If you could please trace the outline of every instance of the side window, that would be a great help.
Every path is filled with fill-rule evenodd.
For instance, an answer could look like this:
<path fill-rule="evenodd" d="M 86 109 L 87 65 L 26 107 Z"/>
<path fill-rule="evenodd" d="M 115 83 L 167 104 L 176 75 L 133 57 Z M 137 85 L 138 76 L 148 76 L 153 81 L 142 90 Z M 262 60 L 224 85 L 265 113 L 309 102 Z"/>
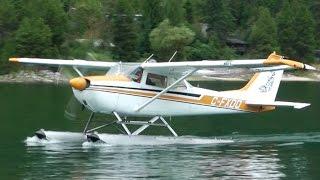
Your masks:
<path fill-rule="evenodd" d="M 146 81 L 147 86 L 148 85 L 155 86 L 165 88 L 167 84 L 167 77 L 165 76 L 156 74 L 148 73 Z"/>
<path fill-rule="evenodd" d="M 130 76 L 133 81 L 139 83 L 141 82 L 141 80 L 143 73 L 143 69 L 139 67 L 140 68 L 138 68 L 134 71 L 132 72 Z"/>

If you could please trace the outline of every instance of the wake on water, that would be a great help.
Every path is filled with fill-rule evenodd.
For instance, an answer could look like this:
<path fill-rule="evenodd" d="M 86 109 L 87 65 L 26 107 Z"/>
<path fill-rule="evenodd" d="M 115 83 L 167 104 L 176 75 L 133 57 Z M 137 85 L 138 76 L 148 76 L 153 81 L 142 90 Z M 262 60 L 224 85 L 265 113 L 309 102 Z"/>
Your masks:
<path fill-rule="evenodd" d="M 149 136 L 143 135 L 135 136 L 131 136 L 119 134 L 97 134 L 101 140 L 100 142 L 88 142 L 85 135 L 81 133 L 69 132 L 45 131 L 47 139 L 40 139 L 35 136 L 26 138 L 25 142 L 27 146 L 38 146 L 50 144 L 65 143 L 80 144 L 84 147 L 91 147 L 117 145 L 158 145 L 181 144 L 193 144 L 197 145 L 208 144 L 223 144 L 235 142 L 233 140 L 229 139 L 205 138 L 190 136 L 168 137 L 170 136 Z"/>
<path fill-rule="evenodd" d="M 217 138 L 206 138 L 191 136 L 181 136 L 177 137 L 165 136 L 145 136 L 147 135 L 132 136 L 117 134 L 97 134 L 101 140 L 100 142 L 88 142 L 85 135 L 81 133 L 70 132 L 44 131 L 48 139 L 40 139 L 35 136 L 26 138 L 25 142 L 27 146 L 45 146 L 50 144 L 77 145 L 81 145 L 85 148 L 94 147 L 98 147 L 102 146 L 104 147 L 118 145 L 128 146 L 137 145 L 167 145 L 174 144 L 197 145 L 214 145 L 235 143 L 240 144 L 250 144 L 254 145 L 265 143 L 274 143 L 278 146 L 285 146 L 300 145 L 306 143 L 320 143 L 320 132 L 304 133 L 279 134 L 261 135 L 237 135 L 225 136 Z"/>

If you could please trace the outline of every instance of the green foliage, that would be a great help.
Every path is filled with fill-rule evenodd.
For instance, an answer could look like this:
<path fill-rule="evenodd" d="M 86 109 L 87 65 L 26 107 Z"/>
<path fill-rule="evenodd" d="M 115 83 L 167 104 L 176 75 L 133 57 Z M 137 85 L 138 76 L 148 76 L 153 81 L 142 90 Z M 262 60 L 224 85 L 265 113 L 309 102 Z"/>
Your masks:
<path fill-rule="evenodd" d="M 193 5 L 191 1 L 192 0 L 187 0 L 184 6 L 186 14 L 185 12 L 185 19 L 186 19 L 188 23 L 193 24 L 194 22 L 194 10 Z"/>
<path fill-rule="evenodd" d="M 83 35 L 87 38 L 92 39 L 100 36 L 99 31 L 104 20 L 103 13 L 103 9 L 102 2 L 99 0 L 77 0 L 74 5 L 74 9 L 70 11 L 72 22 L 71 27 L 73 34 L 74 34 L 79 38 Z"/>
<path fill-rule="evenodd" d="M 205 13 L 204 17 L 205 21 L 208 25 L 208 27 L 207 31 L 211 36 L 213 35 L 218 37 L 219 39 L 224 40 L 232 31 L 234 27 L 234 23 L 233 21 L 234 19 L 232 15 L 229 7 L 226 1 L 216 0 L 206 0 L 204 4 Z"/>
<path fill-rule="evenodd" d="M 315 1 L 311 3 L 311 8 L 313 15 L 313 19 L 317 21 L 315 21 L 316 25 L 316 30 L 315 28 L 316 35 L 316 39 L 319 41 L 316 41 L 317 45 L 317 48 L 320 49 L 320 1 Z"/>
<path fill-rule="evenodd" d="M 0 74 L 4 74 L 9 72 L 10 68 L 10 66 L 7 60 L 14 50 L 14 46 L 12 41 L 12 37 L 13 31 L 17 28 L 18 24 L 18 20 L 16 14 L 15 8 L 12 1 L 10 0 L 0 0 L 1 5 L 0 6 Z"/>
<path fill-rule="evenodd" d="M 195 41 L 192 45 L 187 47 L 187 54 L 186 52 L 187 59 L 192 60 L 200 60 L 209 59 L 213 60 L 222 59 L 230 59 L 235 57 L 233 50 L 219 42 L 218 38 L 214 36 L 208 41 L 210 42 L 206 43 L 203 43 L 199 41 Z"/>
<path fill-rule="evenodd" d="M 34 18 L 42 18 L 47 26 L 49 26 L 50 30 L 52 34 L 52 45 L 59 47 L 64 41 L 65 39 L 65 34 L 67 30 L 67 15 L 64 10 L 63 5 L 61 1 L 55 0 L 28 0 L 22 2 L 22 13 L 25 17 Z"/>
<path fill-rule="evenodd" d="M 237 57 L 235 53 L 236 48 L 232 45 L 226 46 L 227 39 L 247 40 L 251 46 L 244 53 L 241 48 L 240 57 L 264 58 L 272 51 L 281 49 L 281 54 L 297 59 L 306 60 L 313 60 L 315 47 L 320 49 L 320 0 L 251 0 L 247 1 L 231 0 L 224 1 L 218 0 L 87 0 L 0 0 L 0 73 L 7 72 L 12 69 L 7 60 L 10 56 L 20 56 L 91 59 L 90 53 L 100 60 L 111 59 L 126 61 L 135 61 L 152 53 L 166 61 L 177 49 L 177 59 L 197 60 L 204 59 L 227 59 Z M 102 41 L 99 46 L 93 44 L 98 41 Z"/>
<path fill-rule="evenodd" d="M 282 9 L 277 18 L 278 26 L 278 33 L 279 41 L 282 53 L 296 59 L 307 60 L 314 60 L 315 38 L 315 34 L 314 30 L 315 26 L 314 20 L 310 12 L 304 3 L 297 1 L 293 1 L 291 2 L 285 1 Z"/>
<path fill-rule="evenodd" d="M 167 58 L 173 54 L 173 52 L 177 50 L 179 52 L 180 58 L 184 59 L 184 48 L 193 41 L 195 34 L 194 32 L 185 26 L 174 26 L 170 25 L 169 21 L 170 20 L 166 19 L 164 21 L 160 23 L 158 27 L 153 30 L 150 34 L 150 38 L 151 46 L 154 51 L 158 53 L 157 55 L 163 60 L 167 59 Z"/>
<path fill-rule="evenodd" d="M 114 47 L 113 51 L 114 53 L 115 59 L 118 59 L 122 61 L 136 61 L 138 58 L 137 45 L 138 47 L 138 38 L 137 29 L 135 25 L 133 10 L 130 4 L 127 0 L 118 0 L 118 1 L 115 8 L 115 13 L 114 11 L 115 16 L 113 19 L 113 33 L 114 39 L 113 37 L 115 47 Z"/>
<path fill-rule="evenodd" d="M 36 18 L 32 19 L 28 18 L 25 18 L 22 22 L 18 29 L 16 33 L 15 39 L 16 43 L 16 51 L 15 55 L 21 57 L 54 57 L 55 53 L 54 49 L 52 47 L 52 34 L 50 30 L 49 26 L 45 25 L 44 20 L 41 18 Z"/>
<path fill-rule="evenodd" d="M 155 28 L 163 19 L 163 8 L 161 4 L 161 0 L 143 0 L 142 10 L 143 20 L 143 27 L 149 29 L 147 30 Z"/>
<path fill-rule="evenodd" d="M 176 26 L 182 24 L 185 20 L 184 21 L 185 13 L 185 9 L 183 8 L 184 0 L 165 0 L 165 16 L 168 20 L 169 19 L 170 24 Z"/>
<path fill-rule="evenodd" d="M 17 19 L 16 12 L 11 0 L 0 0 L 1 3 L 0 8 L 0 37 L 4 37 L 11 33 L 12 31 L 16 29 L 18 21 Z M 2 38 L 0 38 L 0 45 L 1 47 L 1 42 Z"/>
<path fill-rule="evenodd" d="M 94 46 L 92 41 L 84 41 L 82 42 L 76 41 L 72 42 L 68 43 L 70 44 L 66 44 L 66 47 L 62 48 L 66 50 L 65 54 L 67 54 L 69 55 L 65 58 L 72 59 L 84 59 L 93 60 L 108 61 L 112 60 L 112 56 L 109 52 L 102 50 L 104 49 L 99 49 L 95 47 Z"/>
<path fill-rule="evenodd" d="M 150 50 L 150 46 L 149 35 L 153 28 L 154 29 L 163 19 L 163 8 L 161 4 L 162 0 L 143 0 L 142 11 L 142 32 L 141 36 L 142 36 L 140 44 L 139 51 L 142 53 L 151 51 Z"/>
<path fill-rule="evenodd" d="M 277 29 L 276 24 L 270 13 L 268 9 L 263 7 L 259 7 L 259 13 L 257 21 L 255 22 L 253 26 L 249 37 L 250 49 L 250 54 L 254 57 L 259 58 L 263 58 L 267 57 L 267 55 L 274 51 L 279 51 L 279 49 L 277 39 Z"/>

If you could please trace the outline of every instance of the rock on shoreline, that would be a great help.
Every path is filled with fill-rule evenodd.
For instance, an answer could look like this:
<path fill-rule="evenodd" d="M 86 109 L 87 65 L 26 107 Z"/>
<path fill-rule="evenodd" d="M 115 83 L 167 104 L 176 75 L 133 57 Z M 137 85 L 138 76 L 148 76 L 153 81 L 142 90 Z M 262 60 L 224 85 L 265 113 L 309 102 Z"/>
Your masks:
<path fill-rule="evenodd" d="M 9 83 L 39 83 L 58 84 L 67 84 L 68 82 L 68 78 L 67 78 L 62 74 L 58 72 L 54 72 L 49 70 L 29 71 L 21 70 L 21 71 L 0 76 L 0 82 Z"/>

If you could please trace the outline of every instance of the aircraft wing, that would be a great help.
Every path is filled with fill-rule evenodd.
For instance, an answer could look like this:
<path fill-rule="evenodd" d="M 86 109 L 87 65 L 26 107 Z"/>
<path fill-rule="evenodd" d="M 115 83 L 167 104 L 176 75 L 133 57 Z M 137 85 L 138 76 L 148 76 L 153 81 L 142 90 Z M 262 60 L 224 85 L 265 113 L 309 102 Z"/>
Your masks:
<path fill-rule="evenodd" d="M 116 65 L 119 63 L 113 62 L 108 62 L 96 61 L 76 60 L 69 60 L 53 59 L 49 59 L 31 58 L 10 58 L 9 61 L 12 62 L 18 63 L 33 64 L 41 65 L 56 66 L 66 66 L 77 67 L 96 68 L 103 68 L 103 69 L 111 67 Z"/>
<path fill-rule="evenodd" d="M 315 70 L 315 68 L 311 66 L 297 61 L 285 59 L 283 56 L 280 56 L 274 53 L 273 53 L 266 59 L 256 59 L 234 60 L 207 60 L 197 61 L 175 62 L 171 62 L 149 63 L 147 62 L 142 64 L 141 67 L 150 71 L 165 74 L 182 74 L 186 72 L 194 69 L 201 70 L 205 69 L 230 68 L 249 68 L 253 70 L 260 71 L 284 70 L 289 69 L 298 69 Z"/>

